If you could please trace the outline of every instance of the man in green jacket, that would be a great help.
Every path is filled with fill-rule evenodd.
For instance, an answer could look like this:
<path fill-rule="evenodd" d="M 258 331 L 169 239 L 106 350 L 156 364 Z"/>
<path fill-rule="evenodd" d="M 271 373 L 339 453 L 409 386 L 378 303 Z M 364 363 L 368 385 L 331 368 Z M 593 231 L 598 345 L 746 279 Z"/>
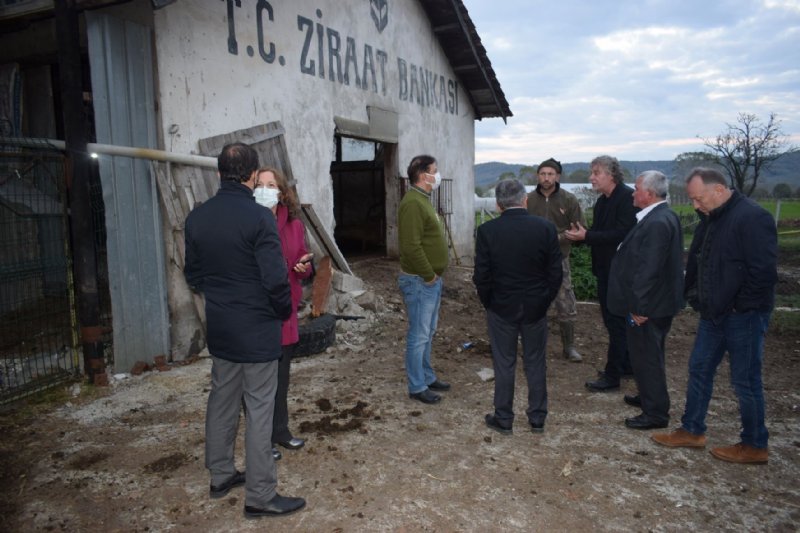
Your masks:
<path fill-rule="evenodd" d="M 432 340 L 437 326 L 442 287 L 441 276 L 448 264 L 448 248 L 441 222 L 431 202 L 431 192 L 439 186 L 441 179 L 435 158 L 428 155 L 420 155 L 413 158 L 407 170 L 410 187 L 399 204 L 398 226 L 401 273 L 397 279 L 406 307 L 408 327 L 406 341 L 405 365 L 408 379 L 409 397 L 430 405 L 441 401 L 441 396 L 432 391 L 445 391 L 450 389 L 450 384 L 438 380 L 431 364 L 431 352 Z"/>
<path fill-rule="evenodd" d="M 528 195 L 527 209 L 530 214 L 542 217 L 552 222 L 557 227 L 559 243 L 562 255 L 562 267 L 563 275 L 561 287 L 553 303 L 559 323 L 564 357 L 573 362 L 581 362 L 582 358 L 574 346 L 574 324 L 577 315 L 576 300 L 571 282 L 569 257 L 572 242 L 565 238 L 564 231 L 570 228 L 571 224 L 578 222 L 585 227 L 583 215 L 577 198 L 571 193 L 560 188 L 560 181 L 562 166 L 557 160 L 550 158 L 540 164 L 537 171 L 538 183 L 537 188 Z"/>

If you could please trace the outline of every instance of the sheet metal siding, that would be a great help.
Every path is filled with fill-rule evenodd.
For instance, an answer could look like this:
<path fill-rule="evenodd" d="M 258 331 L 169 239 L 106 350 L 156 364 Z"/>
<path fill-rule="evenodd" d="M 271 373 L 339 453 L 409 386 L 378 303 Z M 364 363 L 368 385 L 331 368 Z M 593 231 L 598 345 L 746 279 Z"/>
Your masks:
<path fill-rule="evenodd" d="M 114 339 L 114 365 L 117 372 L 128 371 L 137 360 L 151 361 L 156 355 L 169 353 L 169 323 L 166 292 L 164 257 L 156 183 L 148 160 L 117 156 L 100 156 L 99 163 L 106 217 L 109 280 L 112 304 Z M 86 15 L 97 137 L 97 142 L 118 145 L 157 148 L 150 28 L 102 14 L 87 11 Z"/>

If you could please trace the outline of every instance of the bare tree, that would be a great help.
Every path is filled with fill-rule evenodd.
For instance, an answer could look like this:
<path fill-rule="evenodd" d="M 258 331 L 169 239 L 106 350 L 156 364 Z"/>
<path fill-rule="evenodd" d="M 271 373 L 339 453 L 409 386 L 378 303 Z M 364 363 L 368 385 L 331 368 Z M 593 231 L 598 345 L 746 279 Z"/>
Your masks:
<path fill-rule="evenodd" d="M 795 150 L 787 145 L 788 136 L 780 130 L 781 121 L 771 112 L 766 125 L 754 114 L 740 113 L 735 124 L 726 123 L 727 131 L 712 138 L 702 138 L 704 144 L 716 158 L 717 162 L 724 168 L 730 179 L 732 187 L 748 197 L 755 191 L 763 171 L 770 167 L 771 163 L 785 152 Z"/>

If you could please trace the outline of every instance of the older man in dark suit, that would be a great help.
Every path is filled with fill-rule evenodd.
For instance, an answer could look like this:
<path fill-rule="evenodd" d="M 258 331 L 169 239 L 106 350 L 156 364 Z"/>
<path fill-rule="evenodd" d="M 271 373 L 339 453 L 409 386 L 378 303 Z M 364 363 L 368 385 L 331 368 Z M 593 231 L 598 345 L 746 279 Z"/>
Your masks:
<path fill-rule="evenodd" d="M 663 428 L 668 425 L 670 401 L 667 389 L 665 369 L 665 341 L 674 316 L 684 307 L 683 290 L 683 238 L 679 218 L 667 205 L 668 182 L 664 174 L 653 170 L 644 172 L 636 178 L 632 204 L 641 209 L 636 215 L 637 223 L 620 245 L 611 263 L 608 291 L 608 308 L 615 315 L 626 316 L 628 321 L 626 336 L 628 349 L 639 395 L 623 397 L 626 403 L 641 408 L 642 414 L 625 420 L 625 426 L 635 429 Z"/>
<path fill-rule="evenodd" d="M 594 190 L 600 193 L 594 207 L 592 225 L 588 230 L 578 223 L 564 233 L 566 238 L 572 241 L 584 242 L 591 247 L 592 271 L 597 279 L 598 298 L 604 324 L 608 332 L 609 340 L 606 365 L 599 378 L 585 382 L 586 388 L 593 392 L 605 392 L 619 389 L 621 377 L 631 371 L 629 355 L 627 351 L 625 318 L 614 314 L 609 310 L 607 302 L 610 265 L 618 246 L 636 223 L 635 215 L 637 210 L 631 200 L 633 190 L 623 183 L 623 173 L 619 161 L 613 157 L 604 155 L 594 158 L 590 164 L 591 174 L 589 179 Z"/>
<path fill-rule="evenodd" d="M 494 414 L 486 414 L 485 421 L 488 427 L 505 434 L 512 432 L 517 344 L 521 335 L 523 350 L 523 364 L 528 386 L 528 402 L 527 417 L 533 432 L 542 432 L 547 414 L 546 367 L 547 309 L 557 294 L 562 282 L 562 259 L 556 228 L 551 222 L 527 212 L 527 196 L 523 184 L 516 179 L 502 180 L 496 188 L 496 199 L 501 216 L 480 226 L 477 233 L 473 281 L 486 312 L 495 375 Z"/>

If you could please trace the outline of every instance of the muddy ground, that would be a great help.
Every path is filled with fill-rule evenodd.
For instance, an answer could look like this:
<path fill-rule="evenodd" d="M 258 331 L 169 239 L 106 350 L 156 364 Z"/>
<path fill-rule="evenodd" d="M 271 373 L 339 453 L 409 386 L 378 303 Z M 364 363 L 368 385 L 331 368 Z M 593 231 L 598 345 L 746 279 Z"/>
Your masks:
<path fill-rule="evenodd" d="M 455 266 L 446 273 L 439 332 L 434 343 L 434 364 L 441 377 L 454 385 L 441 404 L 430 407 L 407 399 L 403 364 L 404 334 L 403 307 L 395 282 L 397 262 L 384 259 L 364 259 L 351 265 L 376 293 L 380 311 L 359 322 L 341 322 L 336 344 L 326 352 L 294 361 L 289 403 L 294 433 L 309 440 L 301 451 L 286 451 L 278 464 L 280 493 L 306 497 L 308 508 L 292 516 L 251 521 L 243 518 L 243 489 L 235 489 L 221 501 L 208 499 L 208 475 L 203 466 L 204 414 L 209 383 L 210 359 L 119 381 L 95 397 L 84 393 L 31 420 L 9 411 L 0 415 L 1 531 L 12 531 L 280 531 L 668 531 L 797 531 L 800 517 L 800 339 L 768 335 L 764 370 L 771 455 L 767 466 L 740 466 L 717 461 L 705 450 L 671 450 L 652 444 L 648 433 L 624 428 L 623 419 L 638 412 L 623 403 L 622 394 L 635 392 L 633 381 L 625 381 L 620 392 L 592 395 L 582 385 L 603 365 L 606 337 L 596 305 L 581 304 L 577 343 L 586 360 L 578 365 L 560 358 L 560 340 L 552 334 L 548 349 L 549 418 L 543 435 L 529 433 L 524 415 L 525 384 L 518 374 L 516 408 L 519 423 L 510 437 L 486 429 L 482 417 L 491 410 L 493 383 L 480 380 L 478 371 L 491 367 L 483 315 L 470 282 L 471 269 Z M 674 425 L 678 424 L 684 401 L 687 361 L 697 318 L 686 311 L 676 319 L 668 343 L 668 375 Z M 708 417 L 710 447 L 738 442 L 737 404 L 722 365 Z M 464 342 L 474 342 L 473 348 L 462 350 Z"/>

